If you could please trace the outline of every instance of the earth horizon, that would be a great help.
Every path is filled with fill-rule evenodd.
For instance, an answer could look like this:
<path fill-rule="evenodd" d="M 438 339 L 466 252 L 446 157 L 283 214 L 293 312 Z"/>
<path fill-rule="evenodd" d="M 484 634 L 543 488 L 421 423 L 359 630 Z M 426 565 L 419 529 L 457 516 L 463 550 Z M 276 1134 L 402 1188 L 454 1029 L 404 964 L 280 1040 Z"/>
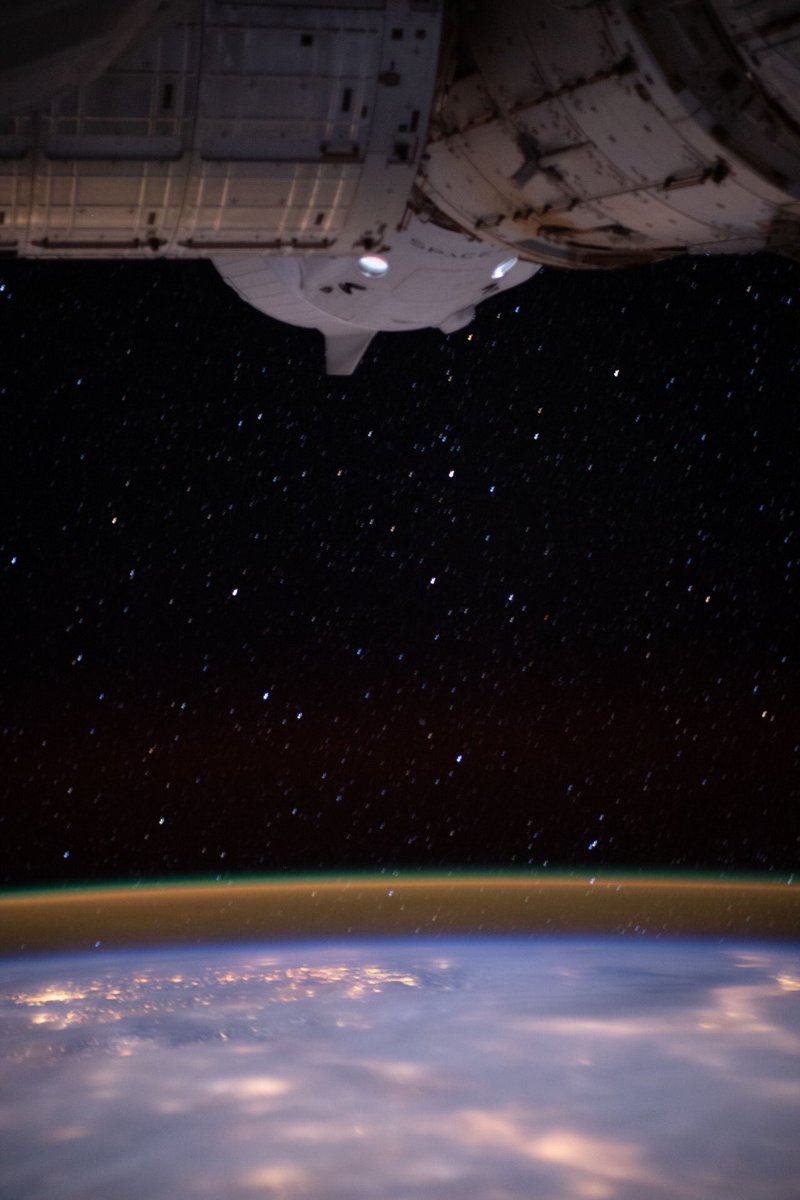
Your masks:
<path fill-rule="evenodd" d="M 5 1200 L 259 1200 L 593 1200 L 667 1200 L 794 1200 L 800 1169 L 800 950 L 796 888 L 742 881 L 726 884 L 595 880 L 391 880 L 383 879 L 143 889 L 0 897 L 4 952 L 0 957 L 0 1199 Z M 405 914 L 388 937 L 377 908 Z"/>

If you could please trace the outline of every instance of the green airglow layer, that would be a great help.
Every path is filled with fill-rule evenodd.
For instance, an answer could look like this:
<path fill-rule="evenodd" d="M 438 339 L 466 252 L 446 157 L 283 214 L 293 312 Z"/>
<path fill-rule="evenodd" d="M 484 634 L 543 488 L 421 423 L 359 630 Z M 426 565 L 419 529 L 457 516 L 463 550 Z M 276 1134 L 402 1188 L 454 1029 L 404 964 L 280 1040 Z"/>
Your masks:
<path fill-rule="evenodd" d="M 497 883 L 581 883 L 613 881 L 661 886 L 668 884 L 774 887 L 800 887 L 800 875 L 750 872 L 674 869 L 625 868 L 596 871 L 586 868 L 525 869 L 483 868 L 436 870 L 335 870 L 283 873 L 204 875 L 156 878 L 114 879 L 13 888 L 0 892 L 0 901 L 14 897 L 55 897 L 99 891 L 135 893 L 154 890 L 241 887 L 281 887 L 321 883 L 347 885 L 358 884 L 465 883 L 479 881 L 488 886 Z"/>
<path fill-rule="evenodd" d="M 18 891 L 0 896 L 0 953 L 21 953 L 168 944 L 198 945 L 225 941 L 517 935 L 705 936 L 720 939 L 785 939 L 800 942 L 800 883 L 763 876 L 641 872 L 591 873 L 587 871 L 475 872 L 362 872 L 157 881 Z"/>

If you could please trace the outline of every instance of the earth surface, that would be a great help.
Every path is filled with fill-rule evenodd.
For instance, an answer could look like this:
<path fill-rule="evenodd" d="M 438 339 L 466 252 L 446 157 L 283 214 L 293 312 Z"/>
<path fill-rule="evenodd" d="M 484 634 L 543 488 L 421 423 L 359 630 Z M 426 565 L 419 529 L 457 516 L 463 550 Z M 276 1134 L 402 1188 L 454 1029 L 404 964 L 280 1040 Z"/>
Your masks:
<path fill-rule="evenodd" d="M 796 1200 L 800 1185 L 800 945 L 679 940 L 496 938 L 146 949 L 0 961 L 0 1194 L 4 1200 L 301 1200 L 561 1200 L 566 1198 Z"/>

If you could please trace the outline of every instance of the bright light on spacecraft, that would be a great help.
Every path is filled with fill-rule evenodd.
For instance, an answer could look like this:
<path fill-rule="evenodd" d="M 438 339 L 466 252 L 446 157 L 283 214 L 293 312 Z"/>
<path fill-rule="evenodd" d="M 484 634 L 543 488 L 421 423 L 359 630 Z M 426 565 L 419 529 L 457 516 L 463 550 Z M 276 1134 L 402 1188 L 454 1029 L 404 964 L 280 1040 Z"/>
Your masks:
<path fill-rule="evenodd" d="M 389 263 L 381 257 L 374 255 L 365 255 L 358 259 L 358 266 L 364 276 L 371 277 L 382 277 L 389 271 Z"/>
<path fill-rule="evenodd" d="M 518 257 L 513 257 L 503 261 L 494 268 L 491 274 L 492 279 L 497 280 L 503 278 L 518 262 Z"/>

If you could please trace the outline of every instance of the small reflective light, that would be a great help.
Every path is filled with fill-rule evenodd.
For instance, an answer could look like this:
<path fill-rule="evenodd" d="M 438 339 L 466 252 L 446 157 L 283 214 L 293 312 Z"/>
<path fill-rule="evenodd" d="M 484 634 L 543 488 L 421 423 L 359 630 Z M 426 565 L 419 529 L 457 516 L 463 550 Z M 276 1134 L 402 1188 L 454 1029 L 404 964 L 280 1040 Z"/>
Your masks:
<path fill-rule="evenodd" d="M 389 269 L 389 263 L 381 257 L 374 255 L 365 255 L 358 259 L 358 266 L 364 276 L 371 277 L 380 277 L 386 274 Z"/>
<path fill-rule="evenodd" d="M 518 262 L 518 257 L 513 257 L 502 262 L 495 267 L 491 274 L 491 278 L 497 280 L 503 278 Z"/>

